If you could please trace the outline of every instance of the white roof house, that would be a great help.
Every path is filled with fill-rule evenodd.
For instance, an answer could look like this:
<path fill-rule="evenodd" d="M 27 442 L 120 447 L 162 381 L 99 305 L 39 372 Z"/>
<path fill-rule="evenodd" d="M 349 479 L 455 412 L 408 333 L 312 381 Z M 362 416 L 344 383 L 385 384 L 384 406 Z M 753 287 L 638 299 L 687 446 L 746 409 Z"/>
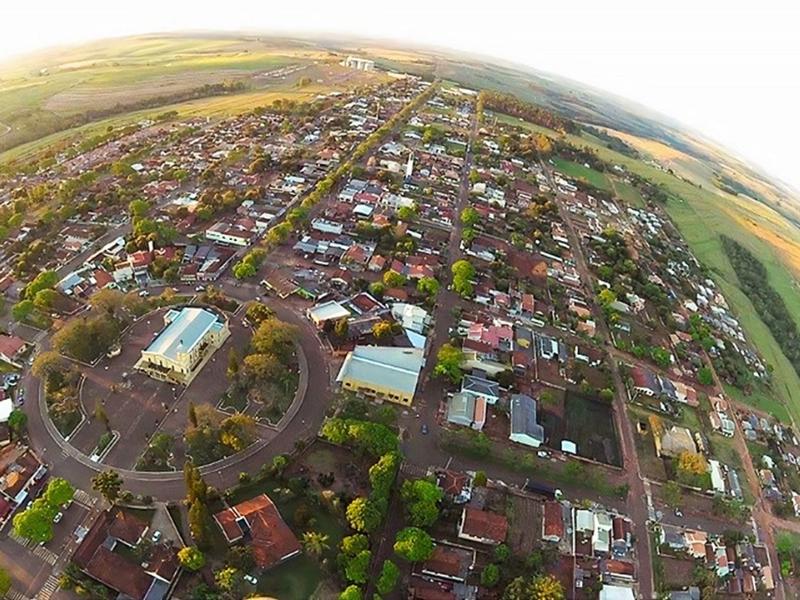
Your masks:
<path fill-rule="evenodd" d="M 338 302 L 332 300 L 312 307 L 306 310 L 306 317 L 313 322 L 318 327 L 322 327 L 327 321 L 335 321 L 344 318 L 349 318 L 351 315 L 350 311 Z"/>
<path fill-rule="evenodd" d="M 394 303 L 391 309 L 392 316 L 401 324 L 403 328 L 420 334 L 424 333 L 430 323 L 430 316 L 426 310 L 418 306 L 405 303 Z"/>

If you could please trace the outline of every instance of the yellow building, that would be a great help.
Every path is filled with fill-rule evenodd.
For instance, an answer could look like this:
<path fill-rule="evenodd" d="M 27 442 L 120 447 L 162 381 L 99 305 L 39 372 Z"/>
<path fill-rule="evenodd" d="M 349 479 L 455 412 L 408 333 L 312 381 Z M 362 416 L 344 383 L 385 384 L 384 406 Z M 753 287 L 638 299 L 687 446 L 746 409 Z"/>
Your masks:
<path fill-rule="evenodd" d="M 337 380 L 343 388 L 351 391 L 405 405 L 411 405 L 424 361 L 423 349 L 367 346 L 356 346 L 353 351 L 349 352 L 337 376 Z"/>
<path fill-rule="evenodd" d="M 142 351 L 141 356 L 134 367 L 156 379 L 184 385 L 188 385 L 208 360 L 230 335 L 226 319 L 206 308 L 196 307 L 186 307 L 179 310 L 169 310 L 165 316 L 165 327 L 148 347 Z"/>

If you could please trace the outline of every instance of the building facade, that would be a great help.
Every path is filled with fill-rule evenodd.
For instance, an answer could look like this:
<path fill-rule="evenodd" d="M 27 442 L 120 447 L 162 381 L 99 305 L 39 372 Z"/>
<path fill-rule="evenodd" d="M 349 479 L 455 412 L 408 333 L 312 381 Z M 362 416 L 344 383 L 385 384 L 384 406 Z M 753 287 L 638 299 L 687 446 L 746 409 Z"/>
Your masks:
<path fill-rule="evenodd" d="M 185 307 L 178 310 L 170 310 L 164 315 L 165 327 L 148 347 L 143 350 L 135 368 L 146 373 L 152 378 L 177 384 L 188 385 L 215 351 L 223 344 L 230 334 L 226 319 L 207 308 L 197 307 Z"/>

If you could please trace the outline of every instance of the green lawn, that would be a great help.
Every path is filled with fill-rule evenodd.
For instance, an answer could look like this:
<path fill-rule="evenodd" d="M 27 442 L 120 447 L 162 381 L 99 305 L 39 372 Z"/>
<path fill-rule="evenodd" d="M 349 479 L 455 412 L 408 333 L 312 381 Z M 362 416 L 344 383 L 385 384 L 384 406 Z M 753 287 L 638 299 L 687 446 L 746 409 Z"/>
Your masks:
<path fill-rule="evenodd" d="M 644 208 L 645 204 L 644 200 L 636 187 L 617 178 L 612 178 L 611 181 L 615 194 L 633 208 Z"/>
<path fill-rule="evenodd" d="M 552 159 L 556 169 L 564 175 L 568 177 L 588 183 L 596 188 L 608 191 L 612 191 L 612 186 L 610 180 L 605 174 L 580 164 L 565 160 L 558 157 Z"/>
<path fill-rule="evenodd" d="M 725 392 L 732 398 L 741 403 L 752 407 L 757 410 L 770 414 L 782 422 L 789 422 L 789 412 L 786 405 L 779 400 L 772 394 L 767 389 L 757 388 L 750 394 L 746 395 L 740 390 L 732 386 L 726 385 Z"/>

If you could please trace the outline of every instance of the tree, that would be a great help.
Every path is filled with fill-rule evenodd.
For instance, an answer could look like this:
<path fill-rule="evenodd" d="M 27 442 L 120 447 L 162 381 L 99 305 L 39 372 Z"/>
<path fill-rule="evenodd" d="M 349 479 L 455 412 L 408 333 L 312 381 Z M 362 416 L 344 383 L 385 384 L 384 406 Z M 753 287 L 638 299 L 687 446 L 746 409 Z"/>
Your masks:
<path fill-rule="evenodd" d="M 481 585 L 485 587 L 494 587 L 499 582 L 500 576 L 500 572 L 499 568 L 496 564 L 490 563 L 482 570 L 480 578 Z"/>
<path fill-rule="evenodd" d="M 0 597 L 5 597 L 10 590 L 12 583 L 11 577 L 8 573 L 5 568 L 0 568 Z"/>
<path fill-rule="evenodd" d="M 243 573 L 237 569 L 232 567 L 226 567 L 215 572 L 215 583 L 219 589 L 237 598 L 238 596 L 243 584 Z"/>
<path fill-rule="evenodd" d="M 402 287 L 406 282 L 406 277 L 400 273 L 393 270 L 389 270 L 384 274 L 382 279 L 383 283 L 386 287 L 391 288 Z"/>
<path fill-rule="evenodd" d="M 319 532 L 309 531 L 303 533 L 301 543 L 306 553 L 318 558 L 326 551 L 329 549 L 329 535 Z"/>
<path fill-rule="evenodd" d="M 463 225 L 467 227 L 473 227 L 478 224 L 481 220 L 480 215 L 475 208 L 471 207 L 465 207 L 462 211 L 460 215 L 460 219 Z"/>
<path fill-rule="evenodd" d="M 664 500 L 668 506 L 675 508 L 679 507 L 682 502 L 682 490 L 680 486 L 677 482 L 671 480 L 665 483 L 662 488 Z"/>
<path fill-rule="evenodd" d="M 191 571 L 197 571 L 203 568 L 206 562 L 205 554 L 195 546 L 187 546 L 178 550 L 178 556 L 181 566 Z"/>
<path fill-rule="evenodd" d="M 349 329 L 349 323 L 348 319 L 343 317 L 343 318 L 337 320 L 334 326 L 334 333 L 337 337 L 341 339 L 345 339 L 348 337 Z"/>
<path fill-rule="evenodd" d="M 612 389 L 608 388 L 602 388 L 598 394 L 600 399 L 607 403 L 611 403 L 614 398 L 614 393 Z"/>
<path fill-rule="evenodd" d="M 261 302 L 251 302 L 248 306 L 245 314 L 248 321 L 253 325 L 257 327 L 264 321 L 274 317 L 274 311 L 265 304 Z"/>
<path fill-rule="evenodd" d="M 563 588 L 560 582 L 554 577 L 550 575 L 539 575 L 533 579 L 529 587 L 530 593 L 530 598 L 537 600 L 563 600 L 565 596 Z"/>
<path fill-rule="evenodd" d="M 495 562 L 501 563 L 506 561 L 510 558 L 511 554 L 510 548 L 504 542 L 496 546 L 493 553 Z"/>
<path fill-rule="evenodd" d="M 36 543 L 49 542 L 53 537 L 53 529 L 52 516 L 39 505 L 35 509 L 33 505 L 31 507 L 15 515 L 12 522 L 15 535 Z"/>
<path fill-rule="evenodd" d="M 463 297 L 468 297 L 472 296 L 474 289 L 472 281 L 475 276 L 475 268 L 468 260 L 462 259 L 457 261 L 451 266 L 451 270 L 453 277 L 452 285 L 454 290 Z"/>
<path fill-rule="evenodd" d="M 383 339 L 391 336 L 392 332 L 392 323 L 389 321 L 382 320 L 375 323 L 372 327 L 371 331 L 373 336 L 377 339 Z"/>
<path fill-rule="evenodd" d="M 44 497 L 48 503 L 54 506 L 61 506 L 72 500 L 76 489 L 66 479 L 59 477 L 55 477 L 50 480 L 44 493 Z"/>
<path fill-rule="evenodd" d="M 487 476 L 485 471 L 480 470 L 475 473 L 473 480 L 473 485 L 479 487 L 483 487 L 487 485 Z"/>
<path fill-rule="evenodd" d="M 363 600 L 363 592 L 358 586 L 354 585 L 349 585 L 339 596 L 339 600 Z"/>
<path fill-rule="evenodd" d="M 92 488 L 99 493 L 112 505 L 116 502 L 123 484 L 123 480 L 119 473 L 112 469 L 98 473 L 92 480 Z"/>
<path fill-rule="evenodd" d="M 240 280 L 248 278 L 253 277 L 257 274 L 257 267 L 250 262 L 244 261 L 239 261 L 234 265 L 233 270 L 233 274 L 235 278 Z"/>
<path fill-rule="evenodd" d="M 296 328 L 275 318 L 271 318 L 263 321 L 253 335 L 251 342 L 252 347 L 256 352 L 266 354 L 273 354 L 284 363 L 288 362 L 294 349 L 294 341 L 297 336 L 297 332 Z"/>
<path fill-rule="evenodd" d="M 443 492 L 437 485 L 424 479 L 406 480 L 403 484 L 401 490 L 401 496 L 405 504 L 410 523 L 417 527 L 428 527 L 435 523 L 439 515 L 438 503 L 443 499 Z"/>
<path fill-rule="evenodd" d="M 203 548 L 207 545 L 209 513 L 205 504 L 196 498 L 189 506 L 188 517 L 189 528 L 192 536 L 197 543 L 199 547 Z"/>
<path fill-rule="evenodd" d="M 391 592 L 395 588 L 400 576 L 400 571 L 396 564 L 393 561 L 386 559 L 382 565 L 381 571 L 376 585 L 376 589 L 380 594 L 385 595 Z"/>
<path fill-rule="evenodd" d="M 356 583 L 365 583 L 367 580 L 367 576 L 372 555 L 371 550 L 363 550 L 352 557 L 346 562 L 345 569 L 345 576 L 347 580 Z"/>
<path fill-rule="evenodd" d="M 697 377 L 698 382 L 702 385 L 708 386 L 713 384 L 713 375 L 711 369 L 708 367 L 703 367 L 698 370 Z"/>
<path fill-rule="evenodd" d="M 60 296 L 58 292 L 52 289 L 44 289 L 39 291 L 33 299 L 34 306 L 40 310 L 44 311 L 48 311 L 52 309 Z"/>
<path fill-rule="evenodd" d="M 428 533 L 423 530 L 416 527 L 406 527 L 397 534 L 394 546 L 394 551 L 400 556 L 410 562 L 417 562 L 424 561 L 432 555 L 434 548 L 434 544 L 432 539 Z"/>
<path fill-rule="evenodd" d="M 18 409 L 13 409 L 9 415 L 7 423 L 14 436 L 14 438 L 18 440 L 22 438 L 26 428 L 27 420 L 27 414 Z"/>
<path fill-rule="evenodd" d="M 394 482 L 400 462 L 400 455 L 396 452 L 390 452 L 381 456 L 378 461 L 369 468 L 369 478 L 373 496 L 388 499 L 391 487 Z"/>
<path fill-rule="evenodd" d="M 15 321 L 23 321 L 28 318 L 35 308 L 35 306 L 32 300 L 23 300 L 12 306 L 12 316 Z"/>
<path fill-rule="evenodd" d="M 139 217 L 144 217 L 147 213 L 149 211 L 150 205 L 147 201 L 139 199 L 130 201 L 129 205 L 129 211 L 132 217 L 136 218 Z"/>
<path fill-rule="evenodd" d="M 373 531 L 380 525 L 381 517 L 381 513 L 372 501 L 365 497 L 357 497 L 348 506 L 346 510 L 346 517 L 349 524 L 356 531 L 369 533 Z"/>
<path fill-rule="evenodd" d="M 64 360 L 57 351 L 49 350 L 50 351 L 40 352 L 35 358 L 31 367 L 31 371 L 36 377 L 44 379 L 53 372 L 59 371 L 64 368 Z"/>
<path fill-rule="evenodd" d="M 448 343 L 442 345 L 437 353 L 437 363 L 434 368 L 434 375 L 448 378 L 452 383 L 457 383 L 462 379 L 463 375 L 461 365 L 464 361 L 464 354 L 462 350 Z"/>
<path fill-rule="evenodd" d="M 438 281 L 431 277 L 421 277 L 417 283 L 417 291 L 421 294 L 423 294 L 430 298 L 436 297 L 440 286 Z"/>

